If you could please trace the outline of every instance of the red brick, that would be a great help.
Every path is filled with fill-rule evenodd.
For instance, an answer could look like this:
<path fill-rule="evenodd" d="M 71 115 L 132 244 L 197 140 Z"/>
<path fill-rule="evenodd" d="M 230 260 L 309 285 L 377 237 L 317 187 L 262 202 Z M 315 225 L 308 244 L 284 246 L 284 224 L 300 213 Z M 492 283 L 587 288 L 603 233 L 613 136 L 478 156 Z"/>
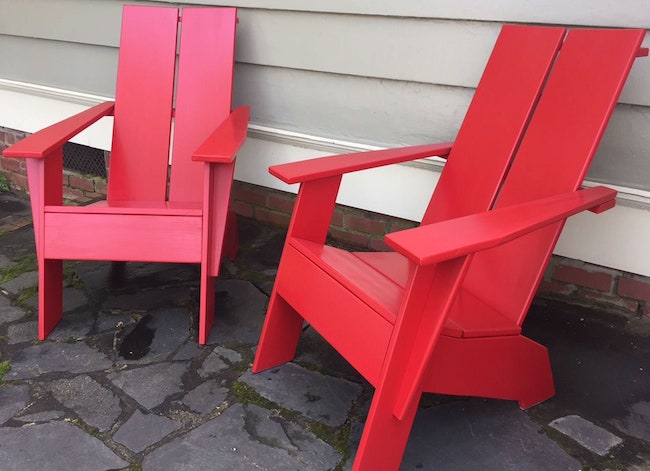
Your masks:
<path fill-rule="evenodd" d="M 650 305 L 643 305 L 641 309 L 641 313 L 645 318 L 649 318 L 650 316 Z"/>
<path fill-rule="evenodd" d="M 6 176 L 7 178 L 13 185 L 15 187 L 22 190 L 28 190 L 28 181 L 27 176 L 14 173 L 8 173 Z"/>
<path fill-rule="evenodd" d="M 269 209 L 280 211 L 288 214 L 292 213 L 295 201 L 294 198 L 285 197 L 281 197 L 270 195 L 267 200 L 267 205 Z"/>
<path fill-rule="evenodd" d="M 557 282 L 551 281 L 542 280 L 538 288 L 538 293 L 543 293 L 557 295 L 561 295 L 565 296 L 572 295 L 577 289 L 575 286 Z"/>
<path fill-rule="evenodd" d="M 617 293 L 621 296 L 644 301 L 650 301 L 650 280 L 643 280 L 621 277 L 618 281 Z"/>
<path fill-rule="evenodd" d="M 255 219 L 278 226 L 283 227 L 289 226 L 290 216 L 284 213 L 277 212 L 268 210 L 263 208 L 255 208 Z"/>
<path fill-rule="evenodd" d="M 337 207 L 334 212 L 333 215 L 332 219 L 330 223 L 331 225 L 343 228 L 344 214 L 342 209 Z"/>
<path fill-rule="evenodd" d="M 588 302 L 588 304 L 593 304 L 593 300 L 603 304 L 607 304 L 624 310 L 631 314 L 635 314 L 638 309 L 638 302 L 633 300 L 626 299 L 613 295 L 604 295 L 600 292 L 588 290 L 579 290 L 579 297 Z"/>
<path fill-rule="evenodd" d="M 254 205 L 261 206 L 266 206 L 266 196 L 244 187 L 237 185 L 233 189 L 233 198 L 245 202 L 250 203 Z"/>
<path fill-rule="evenodd" d="M 250 204 L 238 201 L 231 200 L 230 209 L 239 215 L 250 218 L 254 218 L 254 207 Z"/>
<path fill-rule="evenodd" d="M 0 162 L 1 168 L 7 170 L 18 173 L 24 173 L 24 168 L 21 164 L 23 159 L 13 158 L 0 158 Z"/>
<path fill-rule="evenodd" d="M 94 181 L 90 178 L 79 175 L 73 174 L 69 174 L 69 183 L 71 187 L 86 191 L 95 191 Z"/>
<path fill-rule="evenodd" d="M 382 252 L 391 250 L 385 243 L 383 237 L 371 237 L 370 240 L 369 248 L 376 251 L 380 251 Z"/>
<path fill-rule="evenodd" d="M 386 223 L 381 221 L 371 219 L 366 217 L 349 214 L 346 214 L 344 224 L 345 224 L 345 228 L 374 235 L 383 235 L 386 233 L 387 229 Z"/>
<path fill-rule="evenodd" d="M 72 200 L 76 200 L 83 197 L 84 196 L 82 191 L 81 190 L 69 187 L 65 187 L 64 189 L 63 187 L 63 197 L 66 199 Z"/>
<path fill-rule="evenodd" d="M 369 243 L 369 239 L 367 235 L 358 234 L 335 228 L 330 228 L 329 233 L 334 239 L 344 243 L 350 244 L 356 246 L 367 248 Z"/>
<path fill-rule="evenodd" d="M 601 291 L 608 292 L 611 290 L 613 278 L 612 274 L 587 270 L 582 268 L 563 265 L 559 265 L 555 270 L 553 274 L 553 278 L 558 281 L 561 281 Z"/>
<path fill-rule="evenodd" d="M 418 226 L 417 222 L 398 219 L 392 219 L 389 224 L 389 228 L 388 232 L 395 232 L 399 231 L 413 228 Z"/>
<path fill-rule="evenodd" d="M 107 183 L 105 179 L 95 179 L 95 191 L 100 194 L 105 195 L 107 194 Z"/>

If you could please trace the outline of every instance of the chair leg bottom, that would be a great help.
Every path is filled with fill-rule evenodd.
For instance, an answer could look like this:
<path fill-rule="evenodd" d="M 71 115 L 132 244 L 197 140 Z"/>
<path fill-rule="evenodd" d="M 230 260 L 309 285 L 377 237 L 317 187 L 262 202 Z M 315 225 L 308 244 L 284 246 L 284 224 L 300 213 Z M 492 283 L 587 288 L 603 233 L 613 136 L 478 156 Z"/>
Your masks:
<path fill-rule="evenodd" d="M 209 276 L 206 267 L 202 267 L 201 270 L 200 296 L 199 311 L 199 337 L 198 342 L 201 346 L 206 344 L 214 322 L 215 314 L 215 277 Z"/>
<path fill-rule="evenodd" d="M 295 355 L 304 319 L 282 298 L 274 290 L 272 294 L 261 335 L 252 371 L 256 373 L 274 367 L 292 360 Z"/>
<path fill-rule="evenodd" d="M 39 322 L 38 321 L 39 329 L 38 336 L 41 341 L 46 339 L 49 334 L 62 318 L 63 310 L 63 265 L 61 260 L 39 260 L 39 306 L 38 310 Z"/>

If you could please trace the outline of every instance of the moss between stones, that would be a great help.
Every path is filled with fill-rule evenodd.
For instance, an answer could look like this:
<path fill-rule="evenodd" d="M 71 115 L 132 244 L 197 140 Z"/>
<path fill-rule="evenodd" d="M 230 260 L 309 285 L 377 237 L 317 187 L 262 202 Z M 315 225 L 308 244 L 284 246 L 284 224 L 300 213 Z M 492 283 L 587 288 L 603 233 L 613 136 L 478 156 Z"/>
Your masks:
<path fill-rule="evenodd" d="M 0 271 L 3 283 L 11 280 L 26 272 L 37 271 L 38 268 L 36 254 L 32 253 L 18 257 L 14 260 L 15 264 Z"/>
<path fill-rule="evenodd" d="M 254 389 L 247 384 L 241 381 L 235 381 L 232 385 L 231 390 L 235 395 L 239 401 L 245 404 L 253 404 L 266 409 L 275 409 L 280 410 L 281 408 L 275 403 L 265 398 Z"/>
<path fill-rule="evenodd" d="M 25 303 L 28 299 L 32 298 L 38 294 L 38 288 L 37 286 L 33 286 L 25 289 L 22 291 L 20 293 L 16 300 L 19 304 Z"/>
<path fill-rule="evenodd" d="M 10 190 L 9 182 L 8 181 L 4 174 L 0 173 L 0 193 L 3 193 L 11 191 Z"/>
<path fill-rule="evenodd" d="M 350 451 L 348 447 L 351 426 L 349 422 L 346 422 L 342 427 L 334 427 L 326 425 L 320 422 L 313 422 L 309 424 L 309 428 L 316 436 L 330 445 L 339 453 L 343 456 L 341 462 L 334 470 L 338 471 L 342 469 L 343 464 L 347 462 L 350 456 Z"/>
<path fill-rule="evenodd" d="M 10 371 L 11 367 L 10 362 L 7 360 L 0 362 L 0 382 L 2 382 L 5 375 Z"/>

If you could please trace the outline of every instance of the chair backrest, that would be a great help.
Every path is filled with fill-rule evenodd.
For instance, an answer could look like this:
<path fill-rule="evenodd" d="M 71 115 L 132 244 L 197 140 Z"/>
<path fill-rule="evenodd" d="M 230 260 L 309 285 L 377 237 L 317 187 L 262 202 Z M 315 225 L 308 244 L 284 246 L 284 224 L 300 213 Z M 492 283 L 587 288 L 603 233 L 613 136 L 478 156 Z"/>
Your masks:
<path fill-rule="evenodd" d="M 582 183 L 639 49 L 644 35 L 644 30 L 572 30 L 567 35 L 500 192 L 494 207 L 501 207 L 578 189 Z M 484 302 L 506 315 L 514 322 L 521 325 L 535 293 L 563 225 L 559 223 L 546 229 L 492 250 L 476 254 L 466 275 L 464 287 Z"/>
<path fill-rule="evenodd" d="M 114 131 L 109 174 L 108 201 L 195 201 L 201 201 L 203 180 L 203 164 L 191 160 L 192 153 L 231 111 L 232 82 L 236 17 L 236 8 L 184 8 L 180 17 L 178 8 L 125 6 L 123 12 L 116 92 Z M 170 143 L 173 139 L 173 147 L 171 176 L 169 172 Z M 177 40 L 180 28 L 180 52 L 177 64 Z"/>
<path fill-rule="evenodd" d="M 492 206 L 514 153 L 517 148 L 566 31 L 565 28 L 504 25 L 491 54 L 446 164 L 422 221 L 425 224 L 484 211 Z"/>

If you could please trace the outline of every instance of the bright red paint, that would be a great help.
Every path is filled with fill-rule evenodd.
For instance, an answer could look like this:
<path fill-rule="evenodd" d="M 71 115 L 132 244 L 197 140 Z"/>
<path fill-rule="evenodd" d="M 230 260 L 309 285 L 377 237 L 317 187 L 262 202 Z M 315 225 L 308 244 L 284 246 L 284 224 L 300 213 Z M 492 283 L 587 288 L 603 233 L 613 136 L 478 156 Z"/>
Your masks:
<path fill-rule="evenodd" d="M 29 184 L 39 265 L 39 338 L 43 341 L 62 316 L 62 259 L 201 263 L 201 285 L 199 343 L 206 343 L 214 317 L 214 279 L 218 274 L 222 255 L 233 258 L 238 247 L 235 217 L 228 209 L 236 153 L 245 141 L 249 107 L 240 107 L 231 113 L 231 103 L 236 14 L 233 8 L 183 8 L 178 73 L 175 74 L 179 9 L 127 6 L 124 10 L 115 103 L 103 103 L 38 132 L 4 151 L 4 156 L 27 158 Z M 115 115 L 107 200 L 83 207 L 62 205 L 62 145 L 73 136 L 102 117 Z M 168 180 L 172 115 L 174 119 L 171 176 Z"/>
<path fill-rule="evenodd" d="M 579 189 L 643 39 L 644 30 L 574 30 L 566 36 L 563 28 L 504 26 L 455 143 L 322 158 L 272 167 L 270 172 L 287 183 L 301 183 L 254 365 L 255 373 L 293 359 L 304 320 L 309 323 L 376 388 L 353 469 L 357 471 L 398 470 L 421 393 L 428 392 L 517 400 L 523 409 L 552 397 L 554 389 L 547 349 L 521 335 L 521 326 L 566 217 L 586 209 L 598 212 L 613 208 L 616 192 L 606 188 Z M 324 245 L 342 174 L 439 153 L 447 155 L 447 162 L 420 227 L 391 234 L 384 240 L 395 252 L 354 253 Z"/>

